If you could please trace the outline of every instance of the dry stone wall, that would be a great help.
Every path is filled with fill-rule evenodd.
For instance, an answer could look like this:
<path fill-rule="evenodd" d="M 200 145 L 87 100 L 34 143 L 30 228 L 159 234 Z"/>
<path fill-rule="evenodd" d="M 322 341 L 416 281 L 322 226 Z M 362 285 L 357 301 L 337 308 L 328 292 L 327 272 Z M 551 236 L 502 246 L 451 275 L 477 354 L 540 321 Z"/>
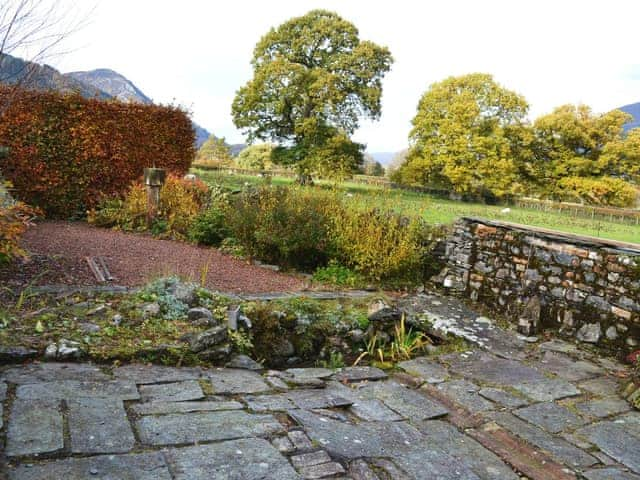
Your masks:
<path fill-rule="evenodd" d="M 581 341 L 596 344 L 623 353 L 639 349 L 640 340 L 640 246 L 571 235 L 517 225 L 474 218 L 463 218 L 456 225 L 446 244 L 446 268 L 436 279 L 452 292 L 481 302 L 501 312 L 518 324 L 518 328 L 523 334 L 533 335 L 543 328 L 555 328 L 561 335 L 574 337 Z"/>

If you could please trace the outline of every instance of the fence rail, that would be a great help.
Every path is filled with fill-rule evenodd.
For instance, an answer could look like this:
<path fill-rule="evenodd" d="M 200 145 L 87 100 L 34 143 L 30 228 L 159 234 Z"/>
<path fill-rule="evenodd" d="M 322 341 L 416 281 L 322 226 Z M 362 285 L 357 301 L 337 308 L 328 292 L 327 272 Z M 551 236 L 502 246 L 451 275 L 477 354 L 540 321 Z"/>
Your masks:
<path fill-rule="evenodd" d="M 520 207 L 544 211 L 563 213 L 569 213 L 573 215 L 587 218 L 608 220 L 640 225 L 640 210 L 609 207 L 594 206 L 565 202 L 557 202 L 526 197 L 522 197 L 515 200 L 515 204 Z"/>

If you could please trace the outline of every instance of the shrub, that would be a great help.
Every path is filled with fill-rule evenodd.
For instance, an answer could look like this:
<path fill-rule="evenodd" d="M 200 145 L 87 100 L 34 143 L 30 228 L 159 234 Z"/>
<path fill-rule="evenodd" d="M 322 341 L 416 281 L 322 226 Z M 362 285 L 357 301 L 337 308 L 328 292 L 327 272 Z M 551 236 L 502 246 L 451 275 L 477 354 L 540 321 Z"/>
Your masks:
<path fill-rule="evenodd" d="M 326 283 L 334 285 L 349 287 L 356 287 L 365 282 L 361 275 L 346 267 L 340 264 L 336 260 L 331 260 L 327 266 L 318 268 L 313 275 L 313 280 L 317 282 Z"/>
<path fill-rule="evenodd" d="M 339 215 L 343 208 L 336 196 L 330 193 L 295 187 L 272 187 L 264 186 L 256 189 L 246 190 L 232 200 L 227 217 L 228 225 L 232 234 L 245 249 L 248 254 L 266 261 L 306 269 L 312 269 L 325 264 L 332 255 L 334 249 L 331 237 L 331 227 L 333 215 Z"/>
<path fill-rule="evenodd" d="M 341 218 L 334 218 L 333 228 L 340 262 L 367 277 L 377 280 L 387 280 L 392 278 L 415 279 L 419 278 L 422 256 L 422 249 L 420 245 L 420 237 L 422 222 L 416 218 L 408 218 L 394 212 L 375 209 L 367 211 L 358 211 L 353 207 Z"/>
<path fill-rule="evenodd" d="M 200 213 L 206 203 L 208 195 L 208 186 L 199 180 L 187 180 L 169 175 L 160 193 L 160 208 L 158 212 L 158 217 L 152 226 L 152 234 L 185 239 L 193 222 Z M 123 200 L 115 199 L 106 200 L 96 209 L 89 212 L 88 221 L 95 225 L 105 227 L 117 227 L 127 231 L 147 231 L 147 197 L 146 188 L 137 182 L 130 187 Z"/>
<path fill-rule="evenodd" d="M 568 197 L 582 201 L 589 204 L 613 206 L 618 207 L 629 207 L 634 205 L 638 196 L 636 189 L 630 184 L 621 179 L 610 177 L 593 178 L 583 177 L 565 177 L 558 182 L 558 190 L 561 196 Z"/>
<path fill-rule="evenodd" d="M 28 226 L 32 217 L 37 214 L 37 211 L 20 202 L 12 204 L 0 205 L 0 264 L 8 262 L 17 257 L 24 256 L 25 252 L 19 247 L 19 238 L 24 233 Z"/>
<path fill-rule="evenodd" d="M 225 210 L 218 205 L 212 205 L 197 216 L 190 227 L 188 233 L 189 240 L 200 244 L 212 246 L 220 246 L 223 240 L 228 237 L 229 233 L 226 223 Z"/>
<path fill-rule="evenodd" d="M 178 107 L 146 105 L 83 98 L 78 95 L 63 95 L 51 92 L 21 91 L 7 108 L 0 123 L 0 144 L 9 146 L 8 155 L 3 161 L 2 171 L 4 176 L 15 185 L 17 198 L 39 207 L 52 216 L 67 217 L 97 206 L 104 198 L 124 194 L 130 184 L 142 176 L 143 168 L 153 166 L 162 167 L 181 176 L 188 169 L 195 153 L 193 128 L 187 114 Z M 0 86 L 0 104 L 5 96 L 14 94 L 13 88 Z"/>

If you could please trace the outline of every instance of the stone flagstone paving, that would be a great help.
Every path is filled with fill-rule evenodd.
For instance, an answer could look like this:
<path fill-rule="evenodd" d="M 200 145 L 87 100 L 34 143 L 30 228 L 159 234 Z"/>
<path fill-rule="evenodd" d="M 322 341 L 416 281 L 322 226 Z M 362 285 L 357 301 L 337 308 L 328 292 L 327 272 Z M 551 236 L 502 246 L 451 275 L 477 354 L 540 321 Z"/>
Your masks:
<path fill-rule="evenodd" d="M 611 370 L 622 371 L 624 367 L 569 347 L 562 353 L 557 341 L 525 348 L 522 355 L 505 358 L 491 353 L 491 342 L 474 351 L 420 358 L 399 364 L 403 372 L 388 373 L 369 367 L 348 368 L 335 372 L 324 369 L 293 369 L 288 372 L 184 368 L 137 365 L 110 368 L 87 364 L 35 364 L 0 367 L 0 416 L 1 478 L 12 480 L 80 479 L 128 480 L 272 479 L 276 480 L 336 478 L 358 480 L 414 479 L 535 479 L 640 480 L 640 412 L 634 411 L 617 395 L 618 380 Z"/>

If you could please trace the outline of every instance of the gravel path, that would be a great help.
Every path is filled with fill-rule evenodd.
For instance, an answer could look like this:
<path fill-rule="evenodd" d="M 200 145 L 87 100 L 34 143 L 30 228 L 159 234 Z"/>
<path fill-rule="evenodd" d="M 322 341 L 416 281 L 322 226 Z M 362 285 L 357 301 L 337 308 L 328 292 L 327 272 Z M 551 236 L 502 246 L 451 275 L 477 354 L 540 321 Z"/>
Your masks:
<path fill-rule="evenodd" d="M 208 269 L 206 280 L 207 287 L 213 290 L 238 293 L 247 293 L 299 291 L 304 288 L 304 281 L 299 278 L 252 265 L 224 254 L 215 249 L 175 241 L 155 239 L 147 235 L 133 234 L 92 227 L 85 223 L 73 222 L 46 221 L 38 224 L 27 231 L 21 244 L 33 255 L 28 262 L 0 270 L 0 283 L 18 287 L 26 284 L 38 277 L 33 283 L 39 285 L 57 283 L 79 285 L 97 284 L 84 260 L 85 256 L 102 256 L 106 258 L 108 267 L 115 278 L 114 284 L 129 286 L 139 285 L 158 275 L 176 274 L 199 283 L 203 271 Z"/>

